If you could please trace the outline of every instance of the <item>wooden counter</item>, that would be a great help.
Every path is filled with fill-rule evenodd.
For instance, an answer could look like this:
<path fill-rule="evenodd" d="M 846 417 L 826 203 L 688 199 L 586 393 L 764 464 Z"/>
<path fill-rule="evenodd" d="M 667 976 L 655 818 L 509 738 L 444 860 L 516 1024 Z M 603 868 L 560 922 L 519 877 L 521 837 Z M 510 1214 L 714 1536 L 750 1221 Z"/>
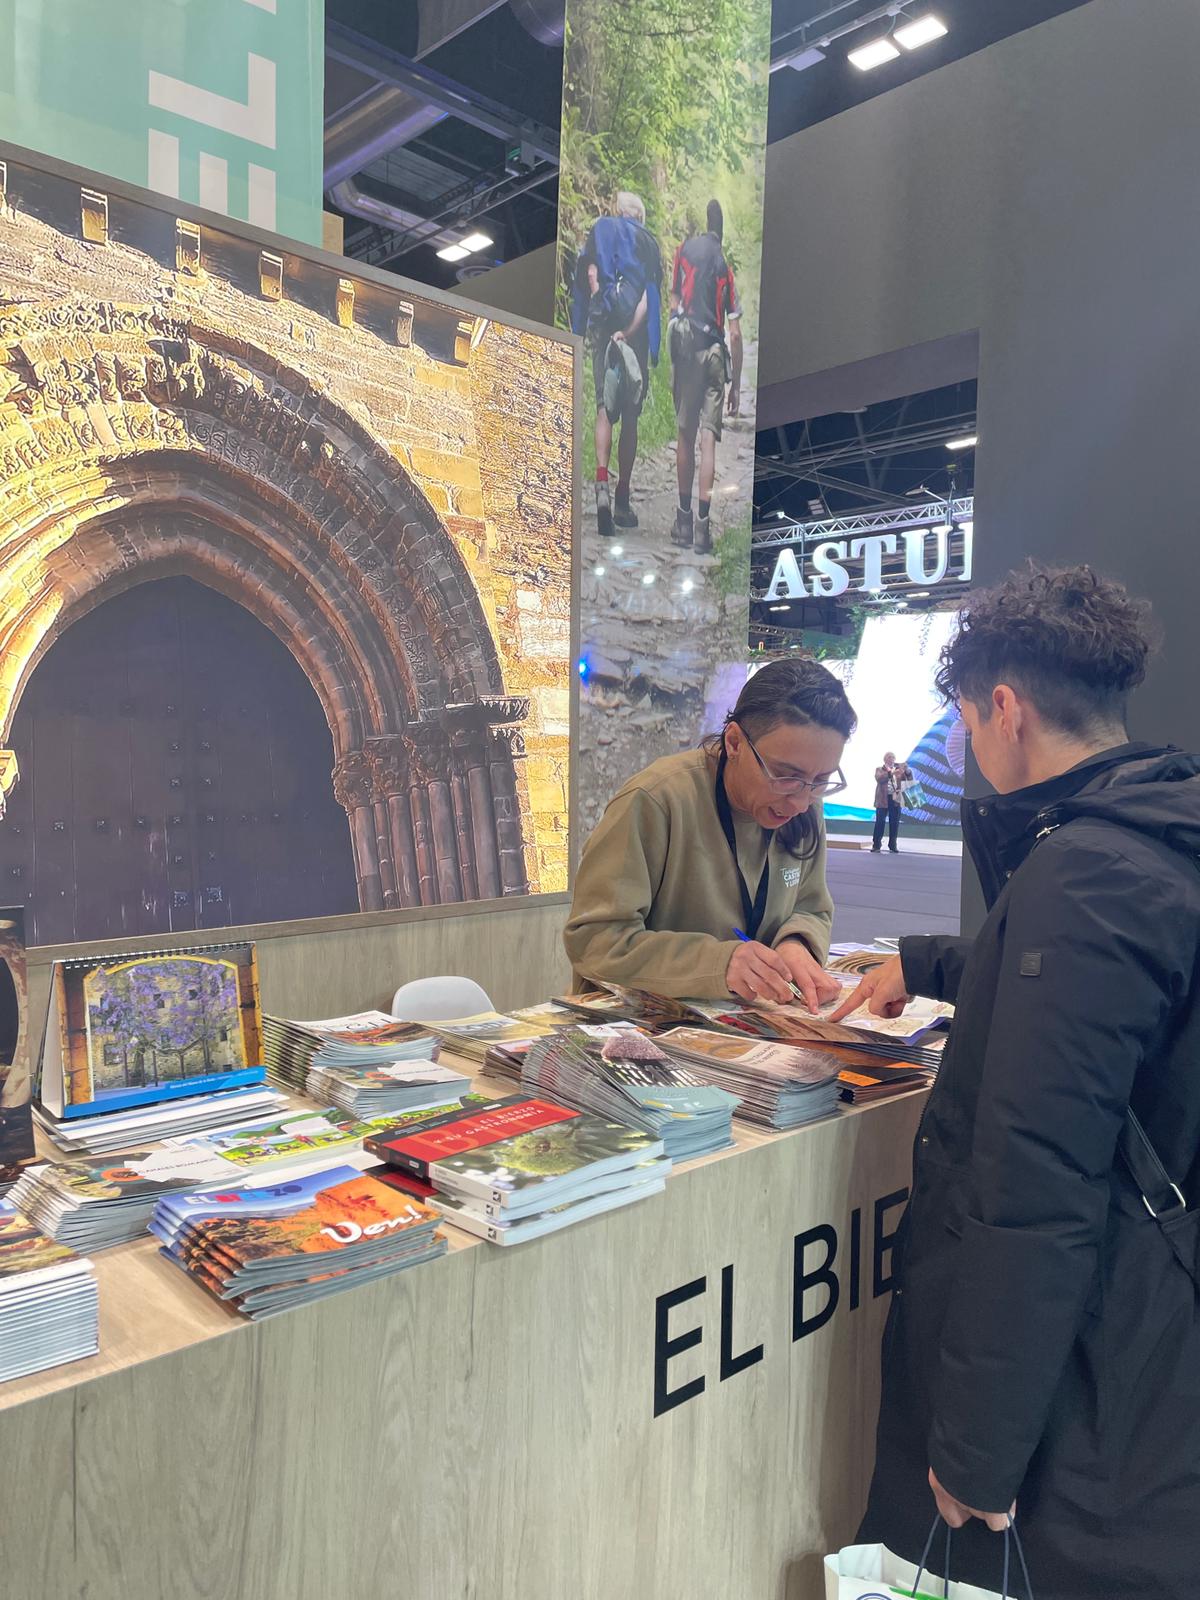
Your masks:
<path fill-rule="evenodd" d="M 447 1226 L 449 1256 L 254 1326 L 226 1312 L 144 1241 L 99 1253 L 101 1355 L 0 1386 L 0 1572 L 12 1600 L 347 1600 L 377 1591 L 422 1600 L 812 1600 L 821 1594 L 820 1555 L 851 1538 L 867 1486 L 878 1388 L 878 1349 L 889 1289 L 889 1240 L 900 1217 L 923 1095 L 916 1093 L 777 1136 L 735 1123 L 736 1149 L 677 1169 L 664 1194 L 525 1245 L 499 1250 Z M 512 1087 L 483 1079 L 485 1093 Z"/>

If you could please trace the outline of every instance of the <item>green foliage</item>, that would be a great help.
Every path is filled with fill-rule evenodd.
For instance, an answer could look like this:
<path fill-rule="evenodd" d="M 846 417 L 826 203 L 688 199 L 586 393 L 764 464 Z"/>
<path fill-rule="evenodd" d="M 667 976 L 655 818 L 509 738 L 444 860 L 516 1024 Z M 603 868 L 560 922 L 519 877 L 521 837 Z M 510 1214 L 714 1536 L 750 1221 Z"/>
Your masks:
<path fill-rule="evenodd" d="M 702 224 L 708 199 L 720 198 L 726 214 L 726 251 L 736 274 L 743 273 L 746 316 L 753 320 L 757 305 L 770 22 L 770 5 L 739 0 L 572 0 L 568 7 L 559 224 L 560 260 L 558 317 L 569 321 L 569 287 L 575 258 L 595 217 L 610 211 L 618 190 L 633 189 L 646 203 L 647 225 L 659 240 L 668 275 L 676 244 Z"/>
<path fill-rule="evenodd" d="M 723 599 L 733 594 L 745 596 L 747 592 L 747 575 L 750 565 L 751 523 L 748 515 L 744 520 L 727 528 L 715 541 L 714 550 L 716 564 L 710 576 L 711 585 Z"/>

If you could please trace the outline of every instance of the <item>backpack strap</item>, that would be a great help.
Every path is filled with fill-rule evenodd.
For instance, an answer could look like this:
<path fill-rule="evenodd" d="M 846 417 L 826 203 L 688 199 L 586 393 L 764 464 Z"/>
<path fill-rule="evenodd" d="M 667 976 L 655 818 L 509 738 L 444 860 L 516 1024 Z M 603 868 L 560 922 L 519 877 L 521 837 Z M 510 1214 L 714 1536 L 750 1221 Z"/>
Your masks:
<path fill-rule="evenodd" d="M 1135 1113 L 1128 1108 L 1117 1144 L 1118 1154 L 1140 1193 L 1145 1207 L 1163 1234 L 1177 1259 L 1196 1287 L 1200 1288 L 1194 1241 L 1189 1249 L 1183 1229 L 1192 1216 L 1182 1191 L 1170 1177 Z"/>

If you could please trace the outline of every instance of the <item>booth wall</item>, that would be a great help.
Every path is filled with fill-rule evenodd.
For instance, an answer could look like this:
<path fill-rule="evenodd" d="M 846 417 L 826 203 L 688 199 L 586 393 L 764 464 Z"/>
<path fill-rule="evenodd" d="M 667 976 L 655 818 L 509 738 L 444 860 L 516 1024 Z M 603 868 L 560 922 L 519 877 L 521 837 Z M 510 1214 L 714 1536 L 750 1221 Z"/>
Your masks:
<path fill-rule="evenodd" d="M 1150 599 L 1166 639 L 1132 711 L 1133 736 L 1195 746 L 1200 738 L 1194 686 L 1200 675 L 1190 544 L 1194 453 L 1200 414 L 1193 345 L 1200 210 L 1190 202 L 1200 150 L 1200 101 L 1195 92 L 1195 61 L 1200 58 L 1200 11 L 1189 0 L 1095 1 L 772 146 L 768 166 L 763 288 L 763 381 L 778 402 L 793 380 L 978 329 L 980 345 L 975 574 L 984 585 L 1031 557 L 1052 564 L 1087 560 Z M 978 924 L 977 888 L 964 880 L 964 928 Z M 796 306 L 796 262 L 803 262 L 803 297 Z"/>
<path fill-rule="evenodd" d="M 549 244 L 463 282 L 458 292 L 472 301 L 505 313 L 546 324 L 553 319 L 556 278 L 556 244 Z"/>

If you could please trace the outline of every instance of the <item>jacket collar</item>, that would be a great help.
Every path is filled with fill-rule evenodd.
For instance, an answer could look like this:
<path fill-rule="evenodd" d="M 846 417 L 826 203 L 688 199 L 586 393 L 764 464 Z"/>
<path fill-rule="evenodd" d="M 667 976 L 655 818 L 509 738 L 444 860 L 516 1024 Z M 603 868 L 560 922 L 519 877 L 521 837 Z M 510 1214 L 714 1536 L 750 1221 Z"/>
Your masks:
<path fill-rule="evenodd" d="M 1085 789 L 1109 769 L 1139 757 L 1160 753 L 1160 748 L 1133 740 L 1094 755 L 1053 778 L 1006 795 L 992 795 L 962 801 L 963 838 L 976 868 L 989 910 L 1005 884 L 1027 856 L 1041 835 L 1057 826 L 1055 807 Z"/>

